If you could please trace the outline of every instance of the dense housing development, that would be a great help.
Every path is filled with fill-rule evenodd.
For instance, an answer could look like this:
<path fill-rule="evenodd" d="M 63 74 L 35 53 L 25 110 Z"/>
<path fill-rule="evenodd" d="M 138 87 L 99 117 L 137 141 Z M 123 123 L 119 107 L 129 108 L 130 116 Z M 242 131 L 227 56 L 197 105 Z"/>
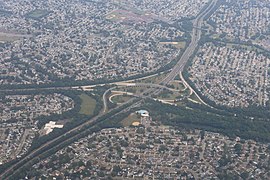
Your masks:
<path fill-rule="evenodd" d="M 270 37 L 270 0 L 71 0 L 0 0 L 0 179 L 195 179 L 270 179 Z"/>
<path fill-rule="evenodd" d="M 189 71 L 191 75 L 191 79 L 194 83 L 197 89 L 201 91 L 206 97 L 220 105 L 227 105 L 231 107 L 235 106 L 246 107 L 253 104 L 264 106 L 269 105 L 270 89 L 270 73 L 269 69 L 270 65 L 270 58 L 264 55 L 257 50 L 248 48 L 248 47 L 236 45 L 225 45 L 217 46 L 211 43 L 206 43 L 199 50 L 196 57 L 194 59 L 191 67 Z"/>
<path fill-rule="evenodd" d="M 173 127 L 161 126 L 152 126 L 147 128 L 139 127 L 116 129 L 107 129 L 103 130 L 99 133 L 90 135 L 78 141 L 57 153 L 51 157 L 40 162 L 33 167 L 29 175 L 35 175 L 35 177 L 52 178 L 68 178 L 72 179 L 77 178 L 83 179 L 90 176 L 107 179 L 112 177 L 125 178 L 162 179 L 173 179 L 177 178 L 198 179 L 218 179 L 224 177 L 224 174 L 238 175 L 244 178 L 264 178 L 266 179 L 270 177 L 269 170 L 269 147 L 264 144 L 257 143 L 253 141 L 244 141 L 239 138 L 231 139 L 217 133 L 205 132 L 197 130 L 174 129 Z"/>
<path fill-rule="evenodd" d="M 68 111 L 74 108 L 74 103 L 72 99 L 66 96 L 60 94 L 54 93 L 55 94 L 43 95 L 9 95 L 1 98 L 0 105 L 0 115 L 1 119 L 0 124 L 0 158 L 0 165 L 10 160 L 25 154 L 31 145 L 33 139 L 38 131 L 37 123 L 36 118 L 42 115 L 45 116 L 49 116 L 53 114 L 60 114 L 66 111 Z"/>
<path fill-rule="evenodd" d="M 212 25 L 213 29 L 213 33 L 217 34 L 220 38 L 224 37 L 229 40 L 251 41 L 255 44 L 260 45 L 266 49 L 269 49 L 270 45 L 270 6 L 269 8 L 270 0 L 258 0 L 254 1 L 250 0 L 225 0 L 225 2 L 211 17 L 208 22 Z"/>
<path fill-rule="evenodd" d="M 178 55 L 180 49 L 185 48 L 182 42 L 185 34 L 180 29 L 170 25 L 166 19 L 157 20 L 163 17 L 162 14 L 146 14 L 156 11 L 155 6 L 148 6 L 147 2 L 141 4 L 142 9 L 133 7 L 127 7 L 112 1 L 97 1 L 96 3 L 87 1 L 32 1 L 29 3 L 26 1 L 7 1 L 2 3 L 0 7 L 5 15 L 0 17 L 0 27 L 1 37 L 12 36 L 18 37 L 15 41 L 7 43 L 3 43 L 0 48 L 1 57 L 0 84 L 41 84 L 67 80 L 72 81 L 79 81 L 83 80 L 90 81 L 103 78 L 110 79 L 121 77 L 127 77 L 154 71 L 169 63 Z M 190 9 L 190 2 L 185 0 L 185 4 L 181 3 L 182 8 L 177 11 L 178 16 L 186 17 L 191 15 L 196 15 L 205 3 L 192 2 L 192 4 L 198 4 Z M 172 1 L 168 9 L 175 8 Z"/>

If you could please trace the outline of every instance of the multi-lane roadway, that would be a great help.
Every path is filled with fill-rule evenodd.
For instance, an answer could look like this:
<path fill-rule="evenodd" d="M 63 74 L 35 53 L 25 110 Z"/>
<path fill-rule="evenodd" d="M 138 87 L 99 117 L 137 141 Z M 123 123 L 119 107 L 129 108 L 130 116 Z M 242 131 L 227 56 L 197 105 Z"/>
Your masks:
<path fill-rule="evenodd" d="M 201 28 L 202 30 L 202 24 L 204 20 L 205 17 L 215 8 L 217 1 L 215 0 L 213 0 L 205 10 L 198 15 L 196 19 L 193 20 L 193 27 L 197 27 L 195 28 L 193 28 L 191 42 L 189 46 L 188 46 L 183 54 L 177 63 L 171 71 L 166 78 L 163 79 L 160 83 L 164 84 L 165 85 L 172 81 L 183 69 L 190 58 L 194 52 L 200 40 L 202 33 Z"/>
<path fill-rule="evenodd" d="M 166 78 L 165 78 L 159 83 L 165 85 L 172 81 L 183 69 L 185 65 L 191 56 L 194 52 L 198 44 L 202 34 L 201 29 L 204 18 L 213 10 L 216 4 L 216 0 L 212 0 L 208 7 L 203 10 L 193 22 L 194 28 L 192 34 L 192 39 L 190 44 L 185 51 L 182 56 Z M 63 139 L 69 134 L 82 130 L 84 126 L 89 126 L 89 125 L 97 123 L 98 119 L 104 115 L 105 115 L 106 111 L 102 111 L 99 115 L 84 123 L 74 128 L 62 135 L 46 143 L 40 147 L 30 153 L 8 168 L 0 175 L 0 179 L 7 179 L 18 170 L 24 167 L 26 164 L 34 159 L 38 158 L 39 155 L 45 153 L 51 149 L 46 148 L 56 142 L 57 142 L 63 138 Z M 123 108 L 121 112 L 126 111 L 140 104 L 140 101 L 133 104 L 128 107 L 124 108 L 123 107 L 131 103 L 135 99 L 133 98 L 127 102 L 123 104 L 117 108 Z M 161 86 L 151 86 L 151 88 L 142 93 L 154 93 L 160 90 L 160 87 Z M 106 109 L 106 94 L 113 89 L 109 89 L 104 93 L 103 98 L 104 104 Z M 75 137 L 73 136 L 68 139 L 63 140 L 59 145 Z M 154 91 L 157 87 L 159 90 Z M 112 111 L 108 111 L 108 113 L 110 112 Z"/>

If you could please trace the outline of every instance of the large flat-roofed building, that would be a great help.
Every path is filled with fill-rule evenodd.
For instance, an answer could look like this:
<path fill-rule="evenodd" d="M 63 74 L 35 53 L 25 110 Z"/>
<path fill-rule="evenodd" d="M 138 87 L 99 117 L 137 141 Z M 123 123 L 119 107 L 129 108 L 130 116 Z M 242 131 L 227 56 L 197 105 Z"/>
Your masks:
<path fill-rule="evenodd" d="M 140 111 L 136 111 L 136 113 L 141 115 L 143 117 L 149 117 L 149 112 L 145 110 L 138 110 Z"/>

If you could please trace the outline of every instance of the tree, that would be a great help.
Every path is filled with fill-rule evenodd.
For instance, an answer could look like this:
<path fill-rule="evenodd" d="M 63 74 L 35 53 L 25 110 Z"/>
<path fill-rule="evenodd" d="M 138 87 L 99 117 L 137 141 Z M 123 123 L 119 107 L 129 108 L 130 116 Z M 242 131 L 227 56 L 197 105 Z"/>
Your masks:
<path fill-rule="evenodd" d="M 142 127 L 141 127 L 137 129 L 136 132 L 136 133 L 143 134 L 145 133 L 145 129 Z"/>
<path fill-rule="evenodd" d="M 164 145 L 160 145 L 158 151 L 161 153 L 163 153 L 169 149 Z"/>
<path fill-rule="evenodd" d="M 244 180 L 247 179 L 248 179 L 249 175 L 250 174 L 246 171 L 240 174 L 242 175 L 240 175 Z"/>
<path fill-rule="evenodd" d="M 117 176 L 117 175 L 121 170 L 120 166 L 116 165 L 118 166 L 113 166 L 112 172 L 111 175 L 113 176 Z"/>
<path fill-rule="evenodd" d="M 235 151 L 238 155 L 239 157 L 242 152 L 242 145 L 238 143 L 234 146 Z"/>
<path fill-rule="evenodd" d="M 205 130 L 201 130 L 200 133 L 200 138 L 203 140 L 205 136 Z"/>
<path fill-rule="evenodd" d="M 124 140 L 120 140 L 120 145 L 123 147 L 128 147 L 129 143 L 128 145 L 128 141 Z"/>
<path fill-rule="evenodd" d="M 138 148 L 141 150 L 145 150 L 147 147 L 147 145 L 145 144 L 142 144 L 138 145 Z"/>

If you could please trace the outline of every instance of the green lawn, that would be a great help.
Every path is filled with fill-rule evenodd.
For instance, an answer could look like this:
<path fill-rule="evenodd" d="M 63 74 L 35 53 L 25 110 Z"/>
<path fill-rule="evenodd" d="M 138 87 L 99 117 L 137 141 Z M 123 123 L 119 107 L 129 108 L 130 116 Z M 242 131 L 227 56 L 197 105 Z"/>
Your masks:
<path fill-rule="evenodd" d="M 181 95 L 184 96 L 189 96 L 190 94 L 190 89 L 189 88 L 185 89 L 185 90 L 180 92 Z"/>
<path fill-rule="evenodd" d="M 198 102 L 199 103 L 201 103 L 200 99 L 193 93 L 192 94 L 190 97 L 191 99 Z"/>
<path fill-rule="evenodd" d="M 181 97 L 189 97 L 190 91 L 188 88 L 186 90 L 177 92 L 173 91 L 175 92 L 170 92 L 166 90 L 161 92 L 157 97 L 158 99 L 169 100 L 173 100 L 177 99 Z"/>
<path fill-rule="evenodd" d="M 96 107 L 96 100 L 89 96 L 85 94 L 82 94 L 78 97 L 80 97 L 82 101 L 81 108 L 79 112 L 79 114 L 90 115 L 92 115 L 93 114 Z"/>
<path fill-rule="evenodd" d="M 44 17 L 50 14 L 50 11 L 38 9 L 34 10 L 26 14 L 26 17 L 34 19 L 39 19 Z"/>
<path fill-rule="evenodd" d="M 121 122 L 122 126 L 127 127 L 131 125 L 132 125 L 133 122 L 140 122 L 140 117 L 137 117 L 139 116 L 135 113 L 133 113 L 131 114 Z"/>
<path fill-rule="evenodd" d="M 182 95 L 178 92 L 171 92 L 167 90 L 163 90 L 162 93 L 161 91 L 157 97 L 157 99 L 168 100 L 175 100 L 178 96 Z"/>
<path fill-rule="evenodd" d="M 173 85 L 174 87 L 174 89 L 176 89 L 180 91 L 184 91 L 185 89 L 185 85 L 184 87 L 183 83 L 179 82 L 172 82 L 168 85 Z"/>
<path fill-rule="evenodd" d="M 127 95 L 119 95 L 112 97 L 112 101 L 115 103 L 123 103 L 129 100 L 131 97 Z"/>

